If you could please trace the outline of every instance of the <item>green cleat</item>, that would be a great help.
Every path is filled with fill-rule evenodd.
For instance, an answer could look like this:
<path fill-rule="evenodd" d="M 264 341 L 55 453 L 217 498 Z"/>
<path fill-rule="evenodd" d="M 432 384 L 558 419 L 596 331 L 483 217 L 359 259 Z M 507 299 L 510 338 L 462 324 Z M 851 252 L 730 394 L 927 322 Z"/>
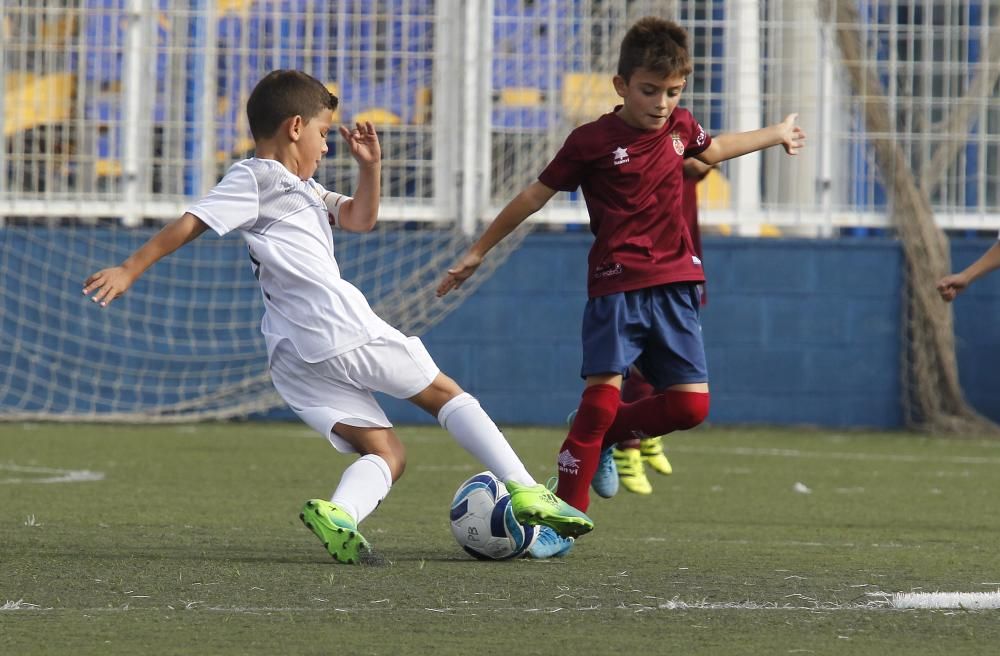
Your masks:
<path fill-rule="evenodd" d="M 672 473 L 672 468 L 671 464 L 665 455 L 662 443 L 662 436 L 656 437 L 644 438 L 640 440 L 640 449 L 642 460 L 660 474 L 668 475 Z"/>
<path fill-rule="evenodd" d="M 313 499 L 306 502 L 299 516 L 302 522 L 319 538 L 335 561 L 348 564 L 364 563 L 372 558 L 371 545 L 358 531 L 356 522 L 349 514 L 328 501 L 320 499 Z"/>
<path fill-rule="evenodd" d="M 591 531 L 594 527 L 593 521 L 585 514 L 569 505 L 550 491 L 544 485 L 538 484 L 533 486 L 523 485 L 508 480 L 505 484 L 510 495 L 511 503 L 516 520 L 520 523 L 548 526 L 564 538 L 578 537 Z"/>

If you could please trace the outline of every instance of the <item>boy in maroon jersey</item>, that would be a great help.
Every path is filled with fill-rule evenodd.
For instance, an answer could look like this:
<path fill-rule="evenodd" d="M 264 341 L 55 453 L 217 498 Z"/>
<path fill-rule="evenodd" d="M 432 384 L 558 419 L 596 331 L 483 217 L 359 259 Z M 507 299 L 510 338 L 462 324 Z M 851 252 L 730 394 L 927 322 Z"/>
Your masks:
<path fill-rule="evenodd" d="M 626 430 L 653 436 L 695 427 L 707 416 L 709 405 L 708 376 L 699 321 L 699 285 L 704 282 L 702 266 L 681 211 L 683 161 L 686 156 L 711 164 L 780 144 L 792 155 L 803 145 L 805 135 L 795 124 L 795 113 L 769 128 L 711 138 L 688 111 L 677 107 L 692 67 L 687 49 L 687 33 L 675 23 L 655 17 L 640 19 L 624 37 L 614 86 L 623 103 L 613 111 L 575 129 L 539 178 L 510 201 L 475 244 L 447 273 L 436 291 L 441 296 L 458 287 L 477 270 L 487 252 L 560 191 L 582 188 L 595 240 L 588 258 L 588 299 L 583 322 L 583 362 L 580 375 L 587 381 L 578 410 L 558 457 L 558 495 L 581 511 L 589 507 L 589 486 L 596 470 L 605 433 Z M 631 404 L 621 404 L 620 393 L 623 377 L 635 363 L 660 393 Z"/>

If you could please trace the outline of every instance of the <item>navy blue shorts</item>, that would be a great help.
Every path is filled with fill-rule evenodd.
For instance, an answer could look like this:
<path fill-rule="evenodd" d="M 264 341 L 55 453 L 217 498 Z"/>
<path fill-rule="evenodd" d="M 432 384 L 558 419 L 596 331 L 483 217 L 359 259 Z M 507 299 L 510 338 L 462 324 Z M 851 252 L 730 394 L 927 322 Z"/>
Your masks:
<path fill-rule="evenodd" d="M 700 319 L 700 293 L 695 283 L 674 283 L 588 299 L 584 313 L 582 334 L 583 352 L 582 377 L 604 374 L 626 374 L 631 364 L 635 364 L 657 391 L 673 385 L 708 382 L 708 375 Z"/>

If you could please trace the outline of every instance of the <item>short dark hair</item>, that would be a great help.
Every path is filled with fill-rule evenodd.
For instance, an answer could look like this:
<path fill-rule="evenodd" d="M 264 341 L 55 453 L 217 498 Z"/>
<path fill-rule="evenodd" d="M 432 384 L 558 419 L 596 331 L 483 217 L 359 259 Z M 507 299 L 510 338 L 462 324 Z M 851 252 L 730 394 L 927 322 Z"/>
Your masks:
<path fill-rule="evenodd" d="M 622 41 L 617 72 L 627 83 L 636 69 L 643 68 L 666 76 L 675 75 L 689 76 L 693 69 L 687 47 L 688 34 L 678 23 L 657 17 L 647 16 L 636 22 L 628 31 Z"/>
<path fill-rule="evenodd" d="M 283 121 L 297 115 L 302 116 L 307 122 L 325 109 L 336 110 L 339 100 L 320 81 L 301 71 L 284 69 L 271 71 L 258 82 L 249 96 L 246 109 L 251 132 L 255 140 L 273 136 Z"/>

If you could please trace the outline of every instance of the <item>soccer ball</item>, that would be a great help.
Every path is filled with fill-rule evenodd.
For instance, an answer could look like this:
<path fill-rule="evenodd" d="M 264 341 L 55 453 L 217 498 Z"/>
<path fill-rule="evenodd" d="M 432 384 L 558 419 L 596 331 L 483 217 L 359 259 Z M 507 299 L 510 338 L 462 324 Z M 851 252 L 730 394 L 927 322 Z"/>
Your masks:
<path fill-rule="evenodd" d="M 490 472 L 486 471 L 470 477 L 459 486 L 451 505 L 450 516 L 452 532 L 459 545 L 470 555 L 481 560 L 504 560 L 524 555 L 537 538 L 538 528 L 532 525 L 521 525 L 516 521 L 510 502 L 510 497 L 503 483 Z"/>

